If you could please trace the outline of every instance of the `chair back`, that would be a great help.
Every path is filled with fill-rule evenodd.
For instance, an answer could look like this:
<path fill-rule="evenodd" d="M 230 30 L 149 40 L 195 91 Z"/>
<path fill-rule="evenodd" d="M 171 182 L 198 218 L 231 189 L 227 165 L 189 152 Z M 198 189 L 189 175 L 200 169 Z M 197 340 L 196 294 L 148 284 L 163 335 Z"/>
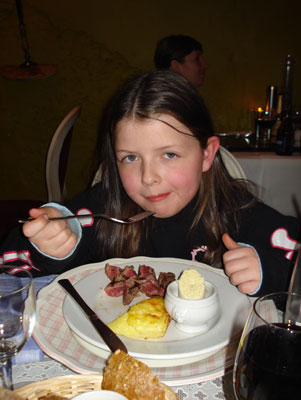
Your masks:
<path fill-rule="evenodd" d="M 233 178 L 238 179 L 247 179 L 247 178 L 242 168 L 236 158 L 226 149 L 222 146 L 220 146 L 219 149 L 220 154 L 223 162 L 228 172 Z"/>
<path fill-rule="evenodd" d="M 52 137 L 47 154 L 45 171 L 46 177 L 46 184 L 48 196 L 48 202 L 55 201 L 62 203 L 64 203 L 64 199 L 66 195 L 66 186 L 65 182 L 67 165 L 72 137 L 73 127 L 81 112 L 81 106 L 75 106 L 65 117 L 58 126 Z"/>

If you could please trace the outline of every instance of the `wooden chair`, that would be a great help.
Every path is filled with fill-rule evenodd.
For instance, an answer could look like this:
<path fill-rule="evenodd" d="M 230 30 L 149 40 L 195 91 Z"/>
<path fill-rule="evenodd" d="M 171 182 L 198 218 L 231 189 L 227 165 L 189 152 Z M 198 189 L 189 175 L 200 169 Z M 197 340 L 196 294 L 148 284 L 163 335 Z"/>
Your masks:
<path fill-rule="evenodd" d="M 228 172 L 233 178 L 238 179 L 247 179 L 247 178 L 242 168 L 237 160 L 227 149 L 222 146 L 220 146 L 219 151 L 223 162 Z"/>
<path fill-rule="evenodd" d="M 65 178 L 72 136 L 73 127 L 81 112 L 81 106 L 76 106 L 70 111 L 58 126 L 52 137 L 47 153 L 45 169 L 46 181 L 46 185 L 48 196 L 48 202 L 55 201 L 63 203 L 66 190 Z M 26 200 L 18 199 L 16 200 L 0 200 L 0 242 L 4 239 L 7 234 L 12 228 L 18 224 L 18 219 L 25 218 L 28 216 L 28 212 L 30 208 L 37 208 L 46 203 L 42 200 Z"/>
<path fill-rule="evenodd" d="M 70 148 L 74 124 L 79 117 L 81 112 L 81 106 L 74 106 L 58 126 L 52 138 L 48 149 L 45 170 L 47 191 L 48 195 L 48 202 L 53 201 L 64 203 L 66 192 L 66 184 L 65 179 Z"/>

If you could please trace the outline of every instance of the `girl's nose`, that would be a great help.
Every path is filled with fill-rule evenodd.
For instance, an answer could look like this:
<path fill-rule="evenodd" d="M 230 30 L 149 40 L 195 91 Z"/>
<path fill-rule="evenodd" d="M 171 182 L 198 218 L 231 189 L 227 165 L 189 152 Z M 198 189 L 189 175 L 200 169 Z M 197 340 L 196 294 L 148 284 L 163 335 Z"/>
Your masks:
<path fill-rule="evenodd" d="M 157 170 L 151 165 L 145 165 L 143 166 L 142 175 L 142 183 L 145 185 L 149 186 L 154 184 L 160 182 L 160 176 Z"/>

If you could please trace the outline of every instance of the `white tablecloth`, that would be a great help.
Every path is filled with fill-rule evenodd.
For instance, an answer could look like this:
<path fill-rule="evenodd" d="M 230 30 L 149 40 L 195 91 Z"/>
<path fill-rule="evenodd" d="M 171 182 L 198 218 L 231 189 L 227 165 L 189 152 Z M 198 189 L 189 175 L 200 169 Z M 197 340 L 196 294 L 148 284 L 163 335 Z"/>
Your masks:
<path fill-rule="evenodd" d="M 256 152 L 252 153 L 244 152 L 234 152 L 233 154 L 243 169 L 248 179 L 259 185 L 259 197 L 267 204 L 286 215 L 296 215 L 291 196 L 295 195 L 299 204 L 301 204 L 301 155 L 285 156 L 279 156 L 273 153 Z"/>

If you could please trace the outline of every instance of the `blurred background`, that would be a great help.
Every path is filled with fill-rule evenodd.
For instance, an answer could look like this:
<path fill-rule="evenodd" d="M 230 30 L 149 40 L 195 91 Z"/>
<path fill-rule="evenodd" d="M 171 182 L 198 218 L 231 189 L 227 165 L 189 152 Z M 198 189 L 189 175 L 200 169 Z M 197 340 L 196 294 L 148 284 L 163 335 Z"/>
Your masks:
<path fill-rule="evenodd" d="M 82 105 L 82 113 L 75 125 L 67 174 L 68 198 L 72 197 L 86 188 L 89 182 L 97 138 L 98 123 L 104 106 L 117 87 L 130 76 L 153 68 L 153 55 L 158 39 L 173 34 L 184 34 L 192 36 L 203 44 L 204 58 L 209 65 L 204 85 L 199 89 L 211 112 L 216 132 L 249 131 L 254 129 L 254 116 L 251 110 L 265 106 L 267 85 L 281 85 L 287 55 L 291 54 L 295 60 L 293 83 L 293 105 L 301 107 L 301 60 L 300 31 L 301 0 L 259 0 L 250 2 L 237 0 L 189 0 L 185 2 L 177 0 L 126 0 L 107 1 L 101 0 L 22 0 L 23 11 L 30 51 L 31 60 L 40 64 L 57 64 L 57 71 L 54 75 L 38 80 L 9 80 L 0 76 L 0 141 L 1 199 L 47 199 L 44 172 L 45 159 L 50 139 L 57 126 L 73 106 Z M 0 0 L 0 66 L 8 64 L 21 65 L 24 61 L 15 0 Z"/>

